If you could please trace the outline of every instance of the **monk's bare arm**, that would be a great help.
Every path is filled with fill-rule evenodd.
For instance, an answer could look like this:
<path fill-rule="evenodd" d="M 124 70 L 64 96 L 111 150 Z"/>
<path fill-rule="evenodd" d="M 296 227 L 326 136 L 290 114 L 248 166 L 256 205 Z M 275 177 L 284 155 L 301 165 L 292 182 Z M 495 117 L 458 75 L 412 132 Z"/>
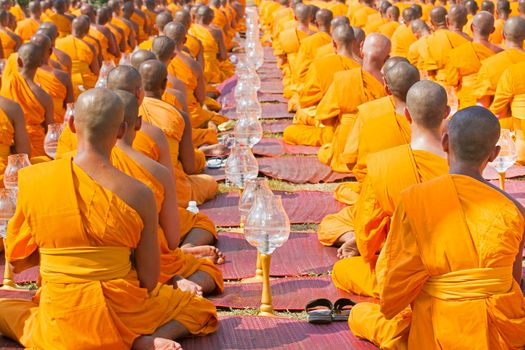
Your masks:
<path fill-rule="evenodd" d="M 180 143 L 180 147 L 179 158 L 182 164 L 185 174 L 193 174 L 195 171 L 195 157 L 193 144 L 192 139 L 192 130 L 191 123 L 187 114 L 181 111 L 180 112 L 184 119 L 185 125 L 183 135 Z"/>
<path fill-rule="evenodd" d="M 0 105 L 10 120 L 13 126 L 14 130 L 14 145 L 16 153 L 23 153 L 28 154 L 29 158 L 31 155 L 31 146 L 29 137 L 27 132 L 26 125 L 22 109 L 17 103 L 11 101 L 1 97 L 0 101 L 1 105 Z"/>
<path fill-rule="evenodd" d="M 221 30 L 212 30 L 212 33 L 219 46 L 218 58 L 221 62 L 227 59 L 227 52 L 224 41 L 223 35 Z"/>
<path fill-rule="evenodd" d="M 120 56 L 120 51 L 115 37 L 108 28 L 101 26 L 102 33 L 108 38 L 108 52 L 112 55 L 116 57 Z"/>
<path fill-rule="evenodd" d="M 202 65 L 198 71 L 197 78 L 197 86 L 195 90 L 195 96 L 198 102 L 202 105 L 204 102 L 206 95 L 206 83 L 203 72 L 202 67 Z"/>
<path fill-rule="evenodd" d="M 67 103 L 73 103 L 74 101 L 74 95 L 72 83 L 71 78 L 69 73 L 59 70 L 55 70 L 56 75 L 58 78 L 66 88 L 66 97 L 64 101 L 64 105 L 63 105 L 65 108 Z"/>
<path fill-rule="evenodd" d="M 196 58 L 197 62 L 201 65 L 202 68 L 204 65 L 203 46 L 201 41 L 197 39 L 199 46 L 199 50 Z"/>
<path fill-rule="evenodd" d="M 154 140 L 157 145 L 159 149 L 159 157 L 158 162 L 170 170 L 172 176 L 174 176 L 173 169 L 173 165 L 170 153 L 168 141 L 163 131 L 159 128 L 149 123 L 143 121 L 142 130 L 150 137 Z"/>
<path fill-rule="evenodd" d="M 164 187 L 165 193 L 165 197 L 159 216 L 159 222 L 164 231 L 168 244 L 169 249 L 173 250 L 179 247 L 180 241 L 180 227 L 176 191 L 175 184 L 175 180 L 171 172 L 166 168 L 162 166 L 163 170 L 159 177 Z"/>

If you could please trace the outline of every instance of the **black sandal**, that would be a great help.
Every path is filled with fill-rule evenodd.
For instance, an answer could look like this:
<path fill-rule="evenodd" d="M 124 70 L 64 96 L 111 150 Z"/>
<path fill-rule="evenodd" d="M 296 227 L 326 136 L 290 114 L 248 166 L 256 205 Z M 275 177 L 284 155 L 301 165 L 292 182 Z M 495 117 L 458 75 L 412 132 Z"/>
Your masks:
<path fill-rule="evenodd" d="M 337 300 L 334 304 L 333 312 L 332 317 L 332 321 L 337 322 L 347 322 L 352 308 L 356 305 L 356 303 L 350 299 L 344 298 L 342 298 Z"/>
<path fill-rule="evenodd" d="M 305 310 L 307 314 L 307 322 L 314 324 L 326 324 L 332 322 L 332 316 L 334 309 L 332 302 L 330 300 L 322 298 L 323 299 L 318 299 L 310 301 L 306 306 Z"/>

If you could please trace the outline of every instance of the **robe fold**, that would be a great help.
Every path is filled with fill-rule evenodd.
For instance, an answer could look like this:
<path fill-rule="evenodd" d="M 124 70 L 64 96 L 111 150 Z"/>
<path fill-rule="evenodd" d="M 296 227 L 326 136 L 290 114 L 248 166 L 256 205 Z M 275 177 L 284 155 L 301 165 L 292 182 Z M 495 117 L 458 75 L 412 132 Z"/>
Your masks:
<path fill-rule="evenodd" d="M 4 28 L 2 32 L 0 29 L 0 39 L 4 55 L 4 58 L 6 58 L 13 53 L 16 46 L 16 41 L 6 32 L 10 30 L 6 28 Z"/>
<path fill-rule="evenodd" d="M 39 84 L 42 89 L 48 93 L 51 97 L 53 101 L 54 107 L 54 121 L 57 123 L 61 123 L 64 121 L 65 111 L 65 102 L 67 95 L 67 89 L 59 79 L 55 75 L 51 70 L 54 69 L 48 66 L 46 69 L 42 68 L 38 68 L 36 74 L 34 78 L 35 83 Z"/>
<path fill-rule="evenodd" d="M 18 22 L 14 33 L 21 37 L 22 41 L 25 42 L 30 40 L 31 38 L 36 32 L 40 26 L 40 23 L 36 20 L 32 18 L 28 18 Z"/>
<path fill-rule="evenodd" d="M 400 24 L 394 31 L 391 37 L 391 42 L 392 46 L 390 55 L 393 56 L 408 57 L 409 46 L 417 40 L 410 27 L 405 24 Z"/>
<path fill-rule="evenodd" d="M 14 128 L 10 120 L 4 111 L 0 108 L 0 175 L 1 173 L 0 181 L 3 185 L 3 175 L 7 166 L 8 161 L 8 157 L 11 153 L 11 147 L 14 142 Z"/>
<path fill-rule="evenodd" d="M 65 15 L 53 12 L 53 13 L 49 15 L 46 21 L 51 22 L 55 24 L 58 30 L 60 39 L 61 38 L 66 37 L 66 36 L 71 34 L 72 30 L 72 21 L 66 16 Z"/>

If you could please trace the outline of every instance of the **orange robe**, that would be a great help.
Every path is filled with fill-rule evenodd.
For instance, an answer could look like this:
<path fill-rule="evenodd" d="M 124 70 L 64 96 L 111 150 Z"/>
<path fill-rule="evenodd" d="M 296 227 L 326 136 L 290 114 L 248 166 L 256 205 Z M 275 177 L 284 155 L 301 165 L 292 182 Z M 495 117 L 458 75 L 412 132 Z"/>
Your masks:
<path fill-rule="evenodd" d="M 320 58 L 325 57 L 332 54 L 336 54 L 335 47 L 334 49 L 333 43 L 329 43 L 320 47 L 317 49 L 315 58 L 317 59 Z"/>
<path fill-rule="evenodd" d="M 10 120 L 4 111 L 0 108 L 0 173 L 2 178 L 0 180 L 3 180 L 3 175 L 7 166 L 8 161 L 8 157 L 11 153 L 11 147 L 14 142 L 14 128 Z"/>
<path fill-rule="evenodd" d="M 160 283 L 165 283 L 175 276 L 179 276 L 186 278 L 198 271 L 204 272 L 211 276 L 217 286 L 217 292 L 223 293 L 223 281 L 222 274 L 210 260 L 201 258 L 199 259 L 190 254 L 186 254 L 179 248 L 172 250 L 169 248 L 167 239 L 161 226 L 159 225 L 157 234 L 161 255 L 160 263 L 161 267 Z M 153 191 L 156 201 L 159 214 L 164 200 L 164 187 L 148 170 L 132 159 L 124 152 L 120 148 L 116 147 L 112 150 L 111 162 L 115 167 L 130 176 L 133 177 L 147 185 Z"/>
<path fill-rule="evenodd" d="M 131 17 L 131 21 L 135 23 L 137 25 L 138 29 L 137 38 L 137 42 L 139 43 L 143 41 L 148 39 L 148 35 L 144 30 L 144 26 L 146 23 L 147 19 L 142 17 L 136 12 L 134 12 Z"/>
<path fill-rule="evenodd" d="M 515 204 L 497 190 L 473 178 L 461 175 L 446 175 L 412 187 L 403 193 L 392 220 L 392 227 L 378 262 L 384 266 L 384 272 L 379 276 L 381 304 L 361 303 L 352 309 L 349 320 L 350 328 L 354 335 L 368 339 L 382 348 L 447 349 L 457 348 L 498 349 L 519 349 L 525 347 L 525 301 L 520 287 L 512 275 L 513 265 L 523 237 L 524 219 Z"/>
<path fill-rule="evenodd" d="M 62 38 L 67 36 L 67 35 L 71 34 L 72 28 L 72 22 L 69 18 L 64 15 L 56 13 L 52 13 L 52 14 L 48 16 L 48 21 L 54 23 L 57 27 L 59 33 L 59 37 Z"/>
<path fill-rule="evenodd" d="M 323 45 L 331 43 L 332 39 L 329 33 L 320 31 L 302 40 L 297 56 L 295 66 L 293 70 L 294 75 L 293 80 L 297 85 L 296 90 L 300 91 L 302 87 L 309 69 L 315 57 L 317 49 Z"/>
<path fill-rule="evenodd" d="M 21 37 L 22 41 L 29 41 L 39 28 L 40 24 L 38 21 L 32 18 L 27 18 L 17 23 L 17 26 L 15 30 L 15 33 Z"/>
<path fill-rule="evenodd" d="M 356 241 L 360 256 L 347 258 L 337 261 L 332 272 L 332 279 L 336 287 L 351 293 L 375 297 L 379 297 L 379 288 L 376 276 L 382 266 L 376 265 L 377 255 L 382 249 L 391 226 L 391 219 L 403 190 L 415 184 L 429 180 L 447 173 L 448 169 L 447 160 L 429 152 L 411 149 L 410 145 L 402 145 L 372 154 L 368 157 L 369 163 L 369 174 L 363 184 L 363 189 L 356 204 L 325 218 L 319 228 L 318 234 L 324 231 L 340 235 L 350 231 L 355 233 Z M 351 275 L 344 271 L 355 271 Z"/>
<path fill-rule="evenodd" d="M 391 52 L 391 56 L 407 57 L 408 55 L 409 46 L 417 40 L 410 27 L 405 24 L 401 24 L 396 28 L 391 37 L 391 41 L 392 47 Z"/>
<path fill-rule="evenodd" d="M 356 117 L 357 108 L 360 104 L 385 96 L 385 91 L 382 83 L 369 73 L 359 68 L 355 68 L 350 70 L 339 72 L 334 75 L 334 79 L 327 92 L 319 104 L 317 110 L 316 119 L 320 122 L 334 128 L 334 135 L 331 142 L 323 145 L 318 153 L 318 157 L 321 162 L 330 166 L 335 171 L 346 172 L 350 171 L 341 157 L 344 151 L 345 143 L 353 128 Z"/>
<path fill-rule="evenodd" d="M 489 37 L 490 42 L 498 45 L 502 44 L 503 40 L 503 27 L 505 23 L 505 20 L 501 19 L 496 19 L 494 25 L 495 30 L 494 31 Z"/>
<path fill-rule="evenodd" d="M 23 10 L 20 5 L 21 4 L 15 3 L 15 5 L 10 8 L 9 11 L 13 16 L 15 16 L 16 21 L 19 22 L 25 19 L 25 14 Z"/>
<path fill-rule="evenodd" d="M 61 160 L 40 164 L 21 170 L 19 174 L 19 202 L 15 216 L 10 220 L 6 256 L 9 261 L 19 261 L 27 258 L 34 252 L 39 252 L 42 283 L 39 296 L 32 301 L 16 299 L 0 299 L 0 322 L 2 334 L 16 340 L 26 347 L 43 349 L 76 348 L 81 344 L 86 348 L 129 349 L 138 336 L 151 334 L 159 327 L 173 320 L 182 324 L 193 335 L 205 335 L 215 331 L 218 325 L 215 307 L 207 300 L 172 287 L 159 284 L 150 292 L 140 286 L 136 271 L 130 261 L 130 255 L 139 242 L 143 227 L 140 215 L 115 194 L 97 183 L 72 161 L 71 156 Z M 45 199 L 52 197 L 58 199 L 51 202 Z"/>
<path fill-rule="evenodd" d="M 4 56 L 4 58 L 6 58 L 13 53 L 16 46 L 16 41 L 12 39 L 10 35 L 3 31 L 0 31 L 0 40 L 2 45 Z M 5 28 L 4 30 L 6 31 L 10 31 L 9 29 Z"/>
<path fill-rule="evenodd" d="M 35 82 L 40 85 L 40 87 L 50 95 L 53 101 L 54 107 L 54 119 L 56 123 L 61 123 L 64 121 L 65 111 L 65 102 L 67 95 L 67 89 L 59 79 L 55 75 L 51 70 L 54 68 L 48 67 L 47 69 L 39 68 L 34 78 Z"/>
<path fill-rule="evenodd" d="M 377 32 L 382 34 L 388 37 L 388 38 L 392 38 L 393 34 L 400 25 L 400 23 L 396 21 L 390 21 L 388 22 L 383 24 L 378 27 Z"/>
<path fill-rule="evenodd" d="M 45 110 L 32 91 L 24 78 L 18 71 L 18 69 L 12 69 L 9 74 L 4 74 L 1 87 L 0 94 L 4 97 L 8 98 L 18 103 L 24 112 L 24 117 L 31 145 L 31 157 L 45 156 L 44 146 L 45 130 L 43 126 L 45 121 Z"/>
<path fill-rule="evenodd" d="M 192 200 L 200 204 L 215 197 L 218 187 L 217 183 L 211 176 L 203 174 L 195 175 L 186 175 L 179 159 L 179 144 L 182 139 L 185 123 L 183 118 L 175 108 L 169 104 L 163 101 L 149 97 L 145 97 L 139 111 L 142 119 L 162 129 L 166 135 L 170 146 L 170 153 L 174 168 L 174 173 L 176 177 L 177 197 L 180 207 L 187 207 L 188 202 Z"/>
<path fill-rule="evenodd" d="M 91 25 L 88 35 L 96 40 L 100 46 L 101 53 L 104 60 L 112 60 L 113 56 L 108 52 L 109 45 L 109 41 L 107 37 L 95 27 Z"/>
<path fill-rule="evenodd" d="M 474 42 L 467 42 L 450 51 L 445 70 L 446 77 L 445 84 L 456 88 L 456 92 L 459 102 L 459 108 L 462 109 L 467 107 L 476 105 L 477 100 L 476 95 L 476 90 L 478 86 L 478 72 L 481 67 L 481 62 L 485 59 L 496 54 L 485 45 Z"/>
<path fill-rule="evenodd" d="M 57 39 L 56 43 L 56 47 L 68 54 L 72 61 L 71 79 L 77 96 L 81 91 L 80 86 L 83 86 L 85 90 L 87 90 L 95 87 L 98 78 L 91 70 L 90 65 L 95 57 L 95 53 L 83 40 L 70 35 L 64 38 Z"/>
<path fill-rule="evenodd" d="M 124 52 L 128 53 L 132 51 L 133 49 L 130 45 L 128 39 L 130 37 L 132 30 L 123 20 L 115 17 L 112 17 L 111 22 L 111 24 L 119 28 L 123 31 L 124 35 L 125 43 L 125 50 Z M 114 32 L 118 32 L 113 28 L 112 32 L 117 36 L 118 35 Z M 122 37 L 123 36 L 119 33 L 118 37 L 121 39 Z M 111 25 L 107 27 L 111 30 Z M 118 40 L 119 44 L 122 41 Z"/>
<path fill-rule="evenodd" d="M 200 39 L 198 39 L 191 35 L 187 34 L 186 37 L 185 47 L 189 50 L 190 55 L 195 59 L 198 57 L 202 50 L 202 46 L 199 40 Z"/>
<path fill-rule="evenodd" d="M 379 12 L 371 7 L 365 5 L 356 10 L 352 17 L 350 19 L 351 25 L 354 26 L 359 27 L 363 27 L 367 24 L 369 15 L 375 15 L 373 14 L 379 15 Z"/>

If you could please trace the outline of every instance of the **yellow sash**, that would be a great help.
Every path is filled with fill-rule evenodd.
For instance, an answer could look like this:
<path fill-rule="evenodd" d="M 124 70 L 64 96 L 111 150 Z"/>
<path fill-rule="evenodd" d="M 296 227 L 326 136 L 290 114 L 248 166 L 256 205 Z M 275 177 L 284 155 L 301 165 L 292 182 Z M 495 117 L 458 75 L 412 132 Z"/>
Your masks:
<path fill-rule="evenodd" d="M 483 299 L 491 297 L 492 295 L 506 293 L 510 291 L 513 283 L 512 266 L 494 268 L 478 268 L 456 271 L 437 276 L 433 276 L 428 279 L 422 290 L 426 293 L 433 297 L 444 300 L 468 300 Z"/>
<path fill-rule="evenodd" d="M 85 247 L 63 248 L 40 248 L 40 271 L 41 275 L 45 281 L 55 283 L 84 283 L 87 281 L 104 281 L 123 278 L 128 274 L 131 269 L 130 254 L 130 248 L 126 247 Z"/>

